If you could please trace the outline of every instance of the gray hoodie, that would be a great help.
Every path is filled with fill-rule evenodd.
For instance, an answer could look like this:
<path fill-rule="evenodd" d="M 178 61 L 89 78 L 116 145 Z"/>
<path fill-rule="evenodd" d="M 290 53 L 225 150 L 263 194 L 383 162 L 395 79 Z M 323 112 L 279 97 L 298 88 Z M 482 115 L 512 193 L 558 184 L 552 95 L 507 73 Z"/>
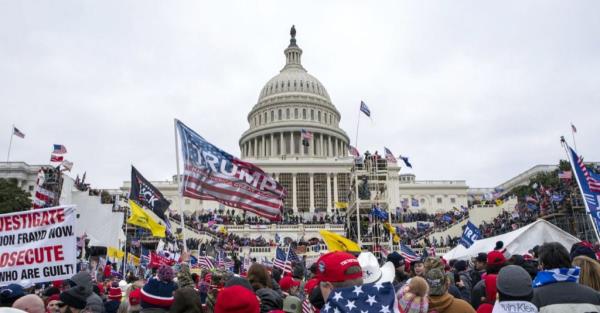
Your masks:
<path fill-rule="evenodd" d="M 96 294 L 93 291 L 92 281 L 89 273 L 83 271 L 74 275 L 70 280 L 70 284 L 74 286 L 82 286 L 86 288 L 86 293 L 88 296 L 86 300 L 87 304 L 85 310 L 95 313 L 105 313 L 105 308 L 101 298 Z"/>

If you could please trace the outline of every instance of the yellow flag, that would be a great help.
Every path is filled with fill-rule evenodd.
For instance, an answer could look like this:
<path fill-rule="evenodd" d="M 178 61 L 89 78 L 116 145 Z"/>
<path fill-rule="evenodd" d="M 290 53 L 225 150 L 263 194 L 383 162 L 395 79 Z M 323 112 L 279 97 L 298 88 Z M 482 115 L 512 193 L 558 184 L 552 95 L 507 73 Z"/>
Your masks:
<path fill-rule="evenodd" d="M 340 209 L 347 209 L 348 207 L 348 202 L 347 202 L 337 201 L 339 202 L 335 202 L 335 208 Z"/>
<path fill-rule="evenodd" d="M 393 242 L 397 244 L 398 243 L 400 242 L 400 238 L 397 234 L 393 234 Z"/>
<path fill-rule="evenodd" d="M 131 209 L 131 216 L 127 221 L 127 223 L 151 230 L 153 236 L 158 237 L 164 238 L 165 236 L 166 226 L 159 224 L 148 212 L 133 201 L 129 200 L 129 205 Z"/>
<path fill-rule="evenodd" d="M 133 265 L 138 266 L 140 265 L 140 258 L 134 255 L 130 254 L 128 254 L 128 263 L 132 263 Z"/>
<path fill-rule="evenodd" d="M 331 232 L 326 230 L 320 230 L 319 232 L 328 248 L 329 252 L 338 251 L 357 252 L 361 252 L 360 246 L 356 243 L 336 233 Z"/>
<path fill-rule="evenodd" d="M 109 258 L 118 259 L 122 259 L 124 256 L 124 252 L 114 247 L 108 247 L 107 251 L 107 255 Z"/>
<path fill-rule="evenodd" d="M 496 203 L 497 206 L 501 206 L 503 203 L 504 202 L 500 199 L 496 199 L 495 203 Z"/>

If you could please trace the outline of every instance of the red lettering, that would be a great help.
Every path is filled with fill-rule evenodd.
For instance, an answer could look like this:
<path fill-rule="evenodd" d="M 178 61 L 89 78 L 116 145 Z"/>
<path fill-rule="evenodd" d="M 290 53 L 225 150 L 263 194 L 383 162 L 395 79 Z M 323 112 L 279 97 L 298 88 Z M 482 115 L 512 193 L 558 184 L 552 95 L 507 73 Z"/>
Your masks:
<path fill-rule="evenodd" d="M 57 223 L 61 223 L 64 222 L 65 218 L 64 211 L 64 209 L 60 208 L 62 209 L 58 209 L 57 216 Z"/>
<path fill-rule="evenodd" d="M 50 224 L 48 222 L 48 212 L 44 212 L 42 215 L 41 224 L 40 222 L 41 226 Z"/>
<path fill-rule="evenodd" d="M 10 255 L 10 259 L 8 263 L 8 266 L 14 266 L 16 262 L 17 256 L 17 252 L 11 252 Z"/>
<path fill-rule="evenodd" d="M 54 254 L 55 258 L 54 261 L 62 261 L 64 260 L 63 249 L 62 245 L 58 245 L 53 247 L 54 249 Z"/>
<path fill-rule="evenodd" d="M 15 265 L 23 265 L 25 264 L 24 259 L 24 255 L 27 250 L 22 250 L 18 252 L 17 257 L 17 264 Z"/>
<path fill-rule="evenodd" d="M 33 249 L 29 249 L 26 251 L 25 258 L 25 263 L 28 264 L 32 264 L 34 261 L 34 259 L 32 255 L 34 254 L 34 250 Z"/>

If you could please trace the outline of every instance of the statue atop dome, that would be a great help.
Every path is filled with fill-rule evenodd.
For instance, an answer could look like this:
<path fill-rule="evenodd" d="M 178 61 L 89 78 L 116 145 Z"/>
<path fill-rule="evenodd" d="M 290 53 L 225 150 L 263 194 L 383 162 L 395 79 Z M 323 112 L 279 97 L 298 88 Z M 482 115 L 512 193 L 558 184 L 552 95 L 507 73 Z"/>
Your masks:
<path fill-rule="evenodd" d="M 296 37 L 296 32 L 295 25 L 292 25 L 291 29 L 290 30 L 290 37 L 291 35 L 290 43 L 289 47 L 297 47 L 296 42 L 295 35 Z"/>

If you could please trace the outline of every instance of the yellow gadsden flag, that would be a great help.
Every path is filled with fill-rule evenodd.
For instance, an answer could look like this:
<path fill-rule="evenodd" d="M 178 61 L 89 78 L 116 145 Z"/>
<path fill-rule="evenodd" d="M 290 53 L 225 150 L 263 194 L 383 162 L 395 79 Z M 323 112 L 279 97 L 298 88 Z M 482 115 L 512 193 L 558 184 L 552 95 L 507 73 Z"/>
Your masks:
<path fill-rule="evenodd" d="M 356 243 L 336 233 L 331 232 L 326 230 L 321 230 L 319 231 L 327 247 L 330 252 L 336 251 L 357 252 L 361 252 L 360 246 Z"/>
<path fill-rule="evenodd" d="M 108 247 L 107 251 L 107 255 L 110 259 L 111 258 L 118 260 L 121 260 L 124 256 L 124 252 L 121 250 L 114 247 Z"/>
<path fill-rule="evenodd" d="M 503 201 L 500 199 L 496 199 L 495 202 L 496 206 L 501 206 L 503 205 Z"/>
<path fill-rule="evenodd" d="M 348 207 L 348 202 L 347 202 L 337 201 L 339 202 L 335 202 L 335 208 L 340 209 L 347 209 Z"/>
<path fill-rule="evenodd" d="M 131 216 L 127 221 L 127 223 L 151 230 L 153 236 L 158 237 L 164 238 L 165 236 L 166 226 L 159 224 L 147 211 L 131 200 L 129 200 L 129 205 L 131 209 Z"/>

